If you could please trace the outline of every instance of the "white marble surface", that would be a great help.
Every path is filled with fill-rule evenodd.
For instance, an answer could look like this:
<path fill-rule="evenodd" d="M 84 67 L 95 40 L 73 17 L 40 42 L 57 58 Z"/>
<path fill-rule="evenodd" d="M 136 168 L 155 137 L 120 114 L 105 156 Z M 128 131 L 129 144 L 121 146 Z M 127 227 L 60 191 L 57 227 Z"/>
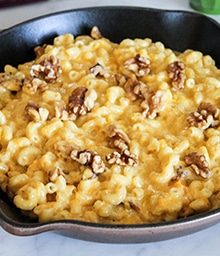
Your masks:
<path fill-rule="evenodd" d="M 220 239 L 220 224 L 219 224 L 205 230 L 183 237 L 170 240 L 153 243 L 120 245 L 95 243 L 83 241 L 61 236 L 52 232 L 49 232 L 33 236 L 25 237 L 17 237 L 6 232 L 0 227 L 0 256 L 23 256 L 28 255 L 35 256 L 39 255 L 56 256 L 60 255 L 64 256 L 68 255 L 87 256 L 108 256 L 112 255 L 117 256 L 143 256 L 147 255 L 162 256 L 185 256 L 189 255 L 196 256 L 203 256 L 210 255 L 215 256 L 220 255 L 219 245 Z M 73 0 L 49 0 L 45 2 L 18 7 L 0 9 L 0 29 L 4 29 L 29 19 L 50 13 L 65 10 L 90 6 L 117 5 L 140 6 L 165 9 L 192 10 L 189 6 L 188 0 L 109 0 L 105 1 L 101 0 L 83 0 L 79 1 Z M 220 15 L 211 16 L 220 23 Z"/>

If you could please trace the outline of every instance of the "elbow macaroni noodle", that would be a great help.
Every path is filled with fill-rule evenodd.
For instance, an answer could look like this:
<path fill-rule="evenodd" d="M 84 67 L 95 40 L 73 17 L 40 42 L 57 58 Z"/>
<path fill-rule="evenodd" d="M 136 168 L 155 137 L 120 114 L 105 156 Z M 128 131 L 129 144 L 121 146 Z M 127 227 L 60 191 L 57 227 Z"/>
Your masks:
<path fill-rule="evenodd" d="M 203 102 L 212 104 L 216 109 L 220 108 L 220 72 L 211 56 L 205 56 L 199 51 L 187 50 L 181 54 L 166 48 L 161 42 L 154 42 L 150 39 L 126 39 L 117 44 L 103 37 L 81 36 L 75 37 L 69 33 L 55 38 L 53 44 L 40 47 L 35 60 L 13 67 L 6 64 L 4 72 L 0 74 L 0 187 L 11 199 L 18 208 L 35 217 L 41 222 L 63 219 L 70 219 L 104 223 L 134 224 L 167 221 L 199 213 L 220 207 L 220 135 L 219 116 L 212 111 L 210 106 L 199 112 L 198 107 Z M 215 125 L 199 126 L 201 118 L 210 123 L 215 119 Z M 85 94 L 72 95 L 75 88 L 85 88 Z M 91 162 L 88 157 L 95 157 L 103 163 L 104 168 L 98 169 L 100 162 Z M 195 152 L 189 165 L 185 157 Z M 176 65 L 170 74 L 167 67 L 172 63 Z M 111 124 L 115 128 L 112 135 L 107 134 Z M 190 113 L 194 113 L 193 120 L 187 121 Z M 55 65 L 58 59 L 60 67 Z M 82 158 L 87 152 L 88 158 Z M 78 111 L 86 111 L 82 115 Z"/>

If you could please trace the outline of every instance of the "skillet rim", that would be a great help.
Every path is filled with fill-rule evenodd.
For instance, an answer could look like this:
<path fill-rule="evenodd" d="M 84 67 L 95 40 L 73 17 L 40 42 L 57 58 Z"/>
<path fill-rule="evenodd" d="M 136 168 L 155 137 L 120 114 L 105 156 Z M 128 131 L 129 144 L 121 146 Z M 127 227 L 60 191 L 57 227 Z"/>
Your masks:
<path fill-rule="evenodd" d="M 46 223 L 24 223 L 13 220 L 5 214 L 0 206 L 0 225 L 7 231 L 13 234 L 22 236 L 31 235 L 58 229 L 58 230 L 67 229 L 74 233 L 72 237 L 77 238 L 77 234 L 74 232 L 81 230 L 80 239 L 99 242 L 128 243 L 149 242 L 169 239 L 174 238 L 177 233 L 180 236 L 193 233 L 202 229 L 206 228 L 219 222 L 220 218 L 220 208 L 214 210 L 180 219 L 172 221 L 161 222 L 148 224 L 133 224 L 129 225 L 117 224 L 118 225 L 110 224 L 92 223 L 73 220 L 63 220 Z M 43 19 L 48 19 L 52 17 L 69 14 L 73 12 L 109 9 L 122 10 L 133 10 L 138 11 L 163 13 L 172 14 L 177 13 L 200 18 L 204 18 L 215 26 L 220 30 L 220 26 L 218 22 L 211 18 L 202 14 L 189 11 L 175 10 L 159 9 L 143 7 L 123 6 L 100 6 L 96 7 L 86 7 L 57 12 L 40 16 L 20 23 L 15 25 L 0 32 L 0 38 L 7 33 L 11 33 L 17 29 Z M 102 230 L 101 235 L 97 235 L 99 239 L 95 238 L 91 238 L 85 234 L 87 228 L 90 230 L 91 234 L 97 234 Z M 125 233 L 132 231 L 138 236 L 135 238 L 131 235 Z M 113 238 L 115 234 L 119 234 L 123 236 L 118 240 L 118 237 Z M 108 239 L 108 234 L 102 237 L 104 231 L 110 233 Z M 0 205 L 6 204 L 0 198 Z M 140 238 L 140 235 L 145 235 L 143 239 Z M 71 233 L 66 235 L 71 236 Z"/>

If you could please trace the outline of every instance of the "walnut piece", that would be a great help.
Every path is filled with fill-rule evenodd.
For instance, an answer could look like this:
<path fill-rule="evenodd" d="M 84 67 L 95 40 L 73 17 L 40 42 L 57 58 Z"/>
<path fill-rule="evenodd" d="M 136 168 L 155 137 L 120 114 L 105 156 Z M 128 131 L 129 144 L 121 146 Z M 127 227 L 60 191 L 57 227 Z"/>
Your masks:
<path fill-rule="evenodd" d="M 177 170 L 176 174 L 171 180 L 173 181 L 182 180 L 189 175 L 189 170 L 185 168 L 184 169 L 181 165 Z"/>
<path fill-rule="evenodd" d="M 94 107 L 94 103 L 97 97 L 97 95 L 95 91 L 93 90 L 89 90 L 85 87 L 81 86 L 82 87 L 78 87 L 71 93 L 73 94 L 69 97 L 69 101 L 68 105 L 69 109 L 69 114 L 74 113 L 72 114 L 79 115 L 85 115 Z"/>
<path fill-rule="evenodd" d="M 107 71 L 100 63 L 97 63 L 88 70 L 95 75 L 97 77 L 105 77 L 105 78 L 109 77 L 109 73 Z"/>
<path fill-rule="evenodd" d="M 38 46 L 34 48 L 34 51 L 37 58 L 38 58 L 44 54 L 45 53 L 45 49 L 47 46 L 47 44 L 43 44 L 43 46 Z"/>
<path fill-rule="evenodd" d="M 76 115 L 72 113 L 69 113 L 66 108 L 66 103 L 62 100 L 58 101 L 55 101 L 54 106 L 55 113 L 55 117 L 61 119 L 63 121 L 68 120 L 72 121 L 76 120 Z"/>
<path fill-rule="evenodd" d="M 106 161 L 110 164 L 117 164 L 123 166 L 129 165 L 130 166 L 135 166 L 137 163 L 137 159 L 136 155 L 132 154 L 129 150 L 129 146 L 130 140 L 126 133 L 119 129 L 114 125 L 110 125 L 108 129 L 108 131 L 109 143 L 111 147 L 115 147 L 120 150 L 119 151 L 119 152 L 116 151 L 107 155 L 106 157 Z"/>
<path fill-rule="evenodd" d="M 0 75 L 0 85 L 9 90 L 9 91 L 13 91 L 16 92 L 20 90 L 23 84 L 21 79 L 16 78 L 14 75 L 2 73 Z"/>
<path fill-rule="evenodd" d="M 192 152 L 185 156 L 185 161 L 186 165 L 191 167 L 197 175 L 199 175 L 203 178 L 208 178 L 210 175 L 210 171 L 209 167 L 208 162 L 205 157 L 205 155 L 199 152 Z"/>
<path fill-rule="evenodd" d="M 109 143 L 111 147 L 115 147 L 123 151 L 123 150 L 128 149 L 128 146 L 130 142 L 130 140 L 126 133 L 119 129 L 114 125 L 110 125 L 108 128 L 108 136 L 110 139 Z"/>
<path fill-rule="evenodd" d="M 141 103 L 141 107 L 145 109 L 144 110 L 142 114 L 147 117 L 151 119 L 153 119 L 158 116 L 158 113 L 163 109 L 164 105 L 163 96 L 163 92 L 160 90 L 155 91 L 157 92 L 151 91 L 146 91 L 144 96 L 145 100 Z"/>
<path fill-rule="evenodd" d="M 94 174 L 98 174 L 103 172 L 105 169 L 105 165 L 100 155 L 98 155 L 95 151 L 87 150 L 79 150 L 73 149 L 70 155 L 72 159 L 83 165 L 87 165 L 91 167 Z"/>
<path fill-rule="evenodd" d="M 168 65 L 167 70 L 170 80 L 171 78 L 171 83 L 174 88 L 180 90 L 184 89 L 184 87 L 186 76 L 183 71 L 184 71 L 185 67 L 185 64 L 183 62 L 179 61 L 174 61 Z"/>
<path fill-rule="evenodd" d="M 93 26 L 91 30 L 90 34 L 92 38 L 97 40 L 98 39 L 102 38 L 102 35 L 98 27 L 97 26 Z"/>
<path fill-rule="evenodd" d="M 54 104 L 55 113 L 55 117 L 56 117 L 62 120 L 68 120 L 68 113 L 66 109 L 66 105 L 64 101 L 62 100 L 58 101 L 57 100 Z"/>
<path fill-rule="evenodd" d="M 52 55 L 48 58 L 47 58 L 40 62 L 40 64 L 36 64 L 32 65 L 30 72 L 30 75 L 33 77 L 41 78 L 45 80 L 47 82 L 56 82 L 62 72 L 62 70 L 58 59 Z"/>
<path fill-rule="evenodd" d="M 208 102 L 202 102 L 199 106 L 197 111 L 190 113 L 188 117 L 187 116 L 187 120 L 190 126 L 193 126 L 201 128 L 204 130 L 210 127 L 215 127 L 219 125 L 219 113 L 220 113 L 219 109 L 215 106 Z"/>
<path fill-rule="evenodd" d="M 31 121 L 38 122 L 45 121 L 47 120 L 49 115 L 49 111 L 45 108 L 40 107 L 36 104 L 34 102 L 30 102 L 26 105 L 25 110 L 25 112 Z"/>
<path fill-rule="evenodd" d="M 150 68 L 150 61 L 147 59 L 146 59 L 139 54 L 136 55 L 136 56 L 128 60 L 124 63 L 124 66 L 129 70 L 133 72 L 136 76 L 141 77 L 146 75 L 150 73 L 151 69 Z"/>
<path fill-rule="evenodd" d="M 48 88 L 48 86 L 46 82 L 38 78 L 32 78 L 30 79 L 25 79 L 24 82 L 23 87 L 31 94 L 35 94 L 39 88 L 40 93 L 41 92 L 43 92 L 47 90 Z"/>
<path fill-rule="evenodd" d="M 151 90 L 142 82 L 137 79 L 136 75 L 132 74 L 131 76 L 127 77 L 119 73 L 115 75 L 116 83 L 117 81 L 118 85 L 124 87 L 124 91 L 125 90 L 128 97 L 131 101 L 134 101 L 138 99 L 142 99 L 141 106 L 141 107 L 145 110 L 141 113 L 146 117 L 153 119 L 157 117 L 159 112 L 164 109 L 164 94 L 160 89 L 155 92 Z"/>
<path fill-rule="evenodd" d="M 122 166 L 136 166 L 137 164 L 137 159 L 136 155 L 129 153 L 131 152 L 127 149 L 120 153 L 116 151 L 115 151 L 111 153 L 106 156 L 106 161 L 110 164 L 116 164 Z"/>
<path fill-rule="evenodd" d="M 131 76 L 127 77 L 119 73 L 115 75 L 115 78 L 117 82 L 119 85 L 120 86 L 124 87 L 124 91 L 125 90 L 128 97 L 131 101 L 134 101 L 138 99 L 139 98 L 143 98 L 143 94 L 145 89 L 146 89 L 146 85 L 142 82 L 137 79 L 136 75 L 132 74 Z"/>
<path fill-rule="evenodd" d="M 48 172 L 48 180 L 52 182 L 56 181 L 57 178 L 62 175 L 64 177 L 65 175 L 63 171 L 58 167 L 57 167 L 52 170 Z"/>

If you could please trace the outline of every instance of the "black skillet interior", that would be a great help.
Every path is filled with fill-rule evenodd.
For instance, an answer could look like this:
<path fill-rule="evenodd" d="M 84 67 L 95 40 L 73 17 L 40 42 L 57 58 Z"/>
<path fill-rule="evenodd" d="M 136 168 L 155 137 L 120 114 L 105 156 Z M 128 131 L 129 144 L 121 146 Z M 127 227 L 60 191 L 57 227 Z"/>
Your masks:
<path fill-rule="evenodd" d="M 16 65 L 25 61 L 30 60 L 34 57 L 33 47 L 45 43 L 51 43 L 54 37 L 60 34 L 67 33 L 71 33 L 75 35 L 85 34 L 89 34 L 91 29 L 94 25 L 98 26 L 102 34 L 115 42 L 119 42 L 125 38 L 144 38 L 148 37 L 153 39 L 153 41 L 162 41 L 165 46 L 177 51 L 181 52 L 188 48 L 200 50 L 205 54 L 209 54 L 215 59 L 218 66 L 220 65 L 220 53 L 219 49 L 220 35 L 219 25 L 206 17 L 196 13 L 177 11 L 166 11 L 151 9 L 128 7 L 101 7 L 97 8 L 92 8 L 69 11 L 52 15 L 33 20 L 14 27 L 1 33 L 0 40 L 0 72 L 6 63 Z"/>
<path fill-rule="evenodd" d="M 172 48 L 173 50 L 181 52 L 189 48 L 201 51 L 205 54 L 210 54 L 215 60 L 218 66 L 220 66 L 220 53 L 219 49 L 220 41 L 220 28 L 218 24 L 212 20 L 202 15 L 194 13 L 178 11 L 166 11 L 142 8 L 124 7 L 100 7 L 98 8 L 92 8 L 72 10 L 43 17 L 26 22 L 8 29 L 0 33 L 0 73 L 3 69 L 5 64 L 17 65 L 34 58 L 34 53 L 33 48 L 44 43 L 52 43 L 55 36 L 66 33 L 71 33 L 75 35 L 89 34 L 91 29 L 94 25 L 98 26 L 102 34 L 106 37 L 115 42 L 119 42 L 125 38 L 144 38 L 148 37 L 155 41 L 160 41 L 164 43 L 166 47 Z M 2 226 L 10 232 L 25 235 L 41 232 L 41 229 L 34 229 L 42 226 L 31 219 L 23 217 L 20 213 L 7 198 L 5 194 L 0 191 L 0 224 L 2 218 Z M 164 239 L 175 236 L 178 231 L 180 236 L 190 232 L 190 221 L 185 229 L 179 220 L 172 225 L 164 226 L 159 223 L 151 226 L 150 230 L 146 230 L 152 237 L 153 231 L 157 236 L 150 239 L 142 229 L 138 231 L 136 238 L 128 237 L 129 233 L 122 233 L 127 236 L 125 239 L 121 238 L 121 242 L 134 242 Z M 210 224 L 218 222 L 220 212 L 216 212 L 213 222 L 208 213 L 204 215 L 205 219 L 200 228 L 194 218 L 190 220 L 194 223 L 192 230 L 200 229 Z M 115 232 L 110 226 L 109 232 L 114 236 L 107 238 L 110 242 L 116 240 L 118 230 Z M 89 234 L 85 235 L 88 230 L 83 231 L 80 225 L 81 238 L 90 239 Z M 105 236 L 102 237 L 102 233 L 97 233 L 95 229 L 91 234 L 100 234 L 97 239 L 104 240 Z M 49 229 L 53 229 L 53 224 L 49 227 L 42 228 L 42 231 Z M 163 235 L 157 234 L 162 231 L 156 231 L 158 227 L 162 228 Z M 126 232 L 134 232 L 134 229 L 128 228 Z M 34 228 L 33 232 L 27 230 Z M 182 223 L 186 224 L 186 219 Z M 180 224 L 178 229 L 177 223 Z M 146 235 L 142 238 L 142 234 Z M 148 227 L 145 224 L 144 228 Z M 142 239 L 139 239 L 140 235 Z"/>

